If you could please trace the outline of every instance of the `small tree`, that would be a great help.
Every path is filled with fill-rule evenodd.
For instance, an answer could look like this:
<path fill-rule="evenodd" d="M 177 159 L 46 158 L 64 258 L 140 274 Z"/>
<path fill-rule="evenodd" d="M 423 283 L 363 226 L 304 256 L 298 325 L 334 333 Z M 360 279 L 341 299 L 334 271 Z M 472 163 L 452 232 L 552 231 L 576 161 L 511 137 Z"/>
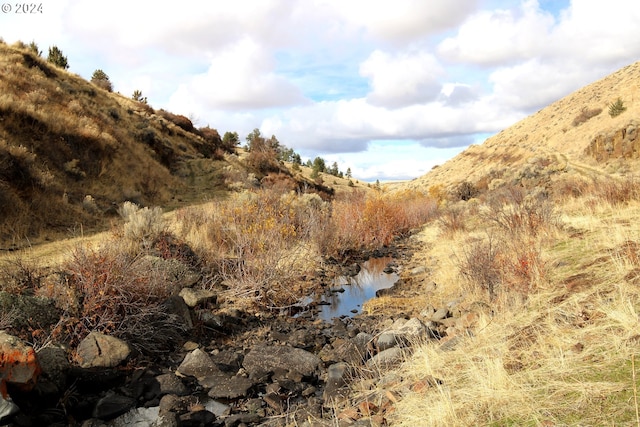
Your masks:
<path fill-rule="evenodd" d="M 109 78 L 107 74 L 101 69 L 96 69 L 93 74 L 91 80 L 92 83 L 101 88 L 110 92 L 112 92 L 113 88 Z"/>
<path fill-rule="evenodd" d="M 350 168 L 347 168 L 346 173 L 346 178 L 351 179 L 352 177 L 352 172 Z"/>
<path fill-rule="evenodd" d="M 615 117 L 619 115 L 626 110 L 626 107 L 625 107 L 621 98 L 618 98 L 615 102 L 610 104 L 609 107 L 609 114 L 611 117 Z"/>
<path fill-rule="evenodd" d="M 147 101 L 147 97 L 143 97 L 142 93 L 141 91 L 136 89 L 134 91 L 132 95 L 132 99 L 139 102 L 146 104 L 148 103 Z"/>
<path fill-rule="evenodd" d="M 67 57 L 63 55 L 62 51 L 55 45 L 51 47 L 50 46 L 47 61 L 63 69 L 68 69 L 69 67 Z"/>
<path fill-rule="evenodd" d="M 36 41 L 31 41 L 29 45 L 28 44 L 28 49 L 35 53 L 37 56 L 41 56 L 42 55 L 42 51 L 40 51 L 38 45 L 34 42 Z"/>

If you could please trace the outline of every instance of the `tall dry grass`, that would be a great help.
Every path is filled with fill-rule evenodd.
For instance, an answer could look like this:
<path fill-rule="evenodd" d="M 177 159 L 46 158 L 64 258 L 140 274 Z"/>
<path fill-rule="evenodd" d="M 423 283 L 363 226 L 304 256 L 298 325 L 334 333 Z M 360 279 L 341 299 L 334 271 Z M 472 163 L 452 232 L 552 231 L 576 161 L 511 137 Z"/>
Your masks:
<path fill-rule="evenodd" d="M 235 194 L 228 199 L 216 201 L 203 206 L 181 209 L 176 216 L 175 233 L 185 238 L 224 278 L 230 298 L 243 298 L 263 307 L 284 307 L 295 303 L 309 292 L 301 278 L 310 277 L 325 259 L 331 258 L 341 260 L 357 251 L 389 245 L 397 236 L 422 224 L 435 213 L 436 204 L 430 199 L 415 193 L 407 193 L 389 198 L 376 194 L 355 191 L 326 203 L 316 194 L 282 193 L 275 188 Z"/>
<path fill-rule="evenodd" d="M 433 223 L 425 231 L 431 245 L 427 258 L 438 286 L 431 300 L 443 303 L 456 299 L 461 310 L 475 311 L 478 321 L 472 331 L 445 347 L 436 341 L 421 343 L 394 376 L 403 379 L 390 389 L 400 399 L 388 421 L 395 426 L 427 425 L 432 426 L 565 426 L 638 425 L 636 360 L 640 338 L 640 230 L 638 226 L 640 201 L 627 195 L 637 191 L 627 182 L 613 181 L 605 186 L 587 184 L 580 193 L 549 200 L 553 214 L 543 227 L 532 230 L 528 215 L 506 218 L 499 216 L 521 212 L 513 199 L 499 209 L 494 205 L 480 209 L 481 216 L 491 212 L 492 221 L 470 218 L 468 232 L 449 234 L 437 231 L 441 224 Z M 518 246 L 498 246 L 496 257 L 517 260 L 517 247 L 528 247 L 522 235 L 536 239 L 535 253 L 544 261 L 544 281 L 532 274 L 529 279 L 535 286 L 524 289 L 507 287 L 508 279 L 519 276 L 511 264 L 490 263 L 501 287 L 487 309 L 474 309 L 479 301 L 487 301 L 487 292 L 460 275 L 459 254 L 470 249 L 470 241 L 485 242 L 509 236 Z M 437 378 L 429 387 L 415 387 L 425 378 Z M 483 268 L 479 261 L 468 266 L 467 273 Z M 488 225 L 494 235 L 486 235 Z M 610 196 L 620 190 L 622 195 Z"/>

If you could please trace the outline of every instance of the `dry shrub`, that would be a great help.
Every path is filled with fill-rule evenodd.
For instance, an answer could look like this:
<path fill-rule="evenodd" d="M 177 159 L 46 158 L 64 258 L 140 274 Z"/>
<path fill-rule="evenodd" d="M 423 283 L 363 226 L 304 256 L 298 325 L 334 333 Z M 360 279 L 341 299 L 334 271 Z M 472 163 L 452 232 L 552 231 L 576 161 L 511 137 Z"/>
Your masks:
<path fill-rule="evenodd" d="M 557 218 L 552 205 L 543 192 L 527 193 L 523 187 L 509 186 L 496 191 L 488 201 L 489 210 L 484 216 L 487 221 L 496 223 L 499 227 L 512 236 L 516 236 L 524 234 L 535 236 L 555 225 Z"/>
<path fill-rule="evenodd" d="M 579 125 L 598 115 L 602 112 L 602 108 L 595 108 L 591 109 L 584 107 L 581 111 L 579 115 L 574 118 L 573 123 L 574 127 Z"/>
<path fill-rule="evenodd" d="M 312 271 L 316 267 L 311 242 L 318 228 L 324 224 L 325 205 L 317 195 L 298 195 L 292 192 L 284 194 L 275 191 L 262 190 L 255 192 L 246 192 L 235 195 L 227 200 L 214 202 L 204 207 L 187 208 L 179 211 L 177 217 L 180 233 L 193 243 L 204 259 L 223 276 L 228 287 L 228 295 L 236 298 L 247 299 L 262 307 L 277 307 L 296 303 L 305 292 L 295 288 L 294 283 L 299 282 L 299 278 Z"/>
<path fill-rule="evenodd" d="M 465 231 L 466 227 L 465 223 L 466 219 L 466 213 L 463 207 L 456 205 L 450 205 L 441 211 L 438 222 L 446 235 L 451 235 L 457 232 Z"/>
<path fill-rule="evenodd" d="M 125 221 L 123 229 L 123 234 L 124 238 L 135 244 L 140 244 L 147 249 L 166 229 L 166 225 L 162 217 L 162 209 L 158 207 L 150 208 L 146 207 L 142 208 L 135 204 L 127 201 L 119 208 L 118 212 Z"/>
<path fill-rule="evenodd" d="M 460 274 L 471 284 L 480 288 L 480 289 L 488 291 L 489 299 L 493 301 L 502 278 L 502 263 L 500 260 L 501 253 L 499 249 L 499 245 L 493 236 L 489 234 L 487 239 L 474 239 L 468 242 L 464 248 L 461 255 L 458 259 L 458 266 Z"/>
<path fill-rule="evenodd" d="M 33 294 L 41 284 L 43 274 L 43 270 L 32 262 L 30 262 L 19 256 L 6 258 L 0 262 L 0 290 L 16 295 Z"/>
<path fill-rule="evenodd" d="M 631 175 L 618 180 L 610 178 L 603 178 L 594 180 L 593 185 L 592 194 L 614 206 L 626 203 L 633 200 L 640 200 L 640 185 L 637 179 L 632 175 Z"/>
<path fill-rule="evenodd" d="M 70 290 L 77 298 L 76 308 L 68 307 L 67 316 L 57 332 L 67 335 L 72 344 L 76 344 L 90 332 L 97 331 L 125 339 L 137 349 L 147 353 L 153 353 L 166 350 L 180 340 L 181 327 L 174 315 L 167 314 L 162 304 L 170 296 L 176 294 L 180 289 L 163 268 L 153 268 L 154 264 L 142 257 L 131 255 L 121 251 L 116 247 L 109 247 L 99 250 L 77 248 L 70 259 L 64 266 L 66 281 Z"/>
<path fill-rule="evenodd" d="M 380 193 L 366 194 L 362 191 L 354 191 L 337 198 L 332 202 L 330 224 L 317 239 L 323 255 L 332 256 L 355 250 L 371 249 L 389 244 L 396 238 L 423 224 L 434 217 L 437 211 L 437 202 L 421 193 L 409 191 L 386 195 Z"/>

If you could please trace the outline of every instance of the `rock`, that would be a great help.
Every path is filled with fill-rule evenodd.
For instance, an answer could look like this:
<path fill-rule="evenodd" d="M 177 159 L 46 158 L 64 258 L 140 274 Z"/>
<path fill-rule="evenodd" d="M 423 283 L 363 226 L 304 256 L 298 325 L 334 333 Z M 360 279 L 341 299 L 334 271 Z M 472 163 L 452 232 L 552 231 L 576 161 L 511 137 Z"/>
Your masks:
<path fill-rule="evenodd" d="M 402 361 L 404 357 L 404 352 L 401 348 L 397 347 L 392 347 L 377 354 L 366 362 L 366 366 L 370 368 L 387 369 L 392 367 L 396 365 Z"/>
<path fill-rule="evenodd" d="M 217 295 L 214 291 L 202 289 L 183 288 L 180 292 L 179 295 L 189 307 L 193 308 L 206 302 L 211 302 L 215 303 L 217 299 Z"/>
<path fill-rule="evenodd" d="M 9 400 L 5 400 L 5 398 L 0 394 L 0 424 L 6 419 L 11 416 L 19 412 L 19 407 Z"/>
<path fill-rule="evenodd" d="M 357 263 L 353 263 L 345 268 L 343 272 L 344 276 L 351 277 L 357 276 L 361 270 L 361 266 Z"/>
<path fill-rule="evenodd" d="M 191 376 L 195 377 L 197 379 L 201 379 L 211 375 L 220 373 L 220 370 L 212 360 L 208 354 L 198 348 L 186 355 L 183 361 L 177 369 L 177 372 L 182 375 Z"/>
<path fill-rule="evenodd" d="M 249 389 L 255 384 L 250 379 L 240 376 L 236 376 L 230 377 L 224 374 L 215 376 L 215 380 L 213 377 L 206 377 L 199 383 L 203 386 L 209 388 L 208 396 L 214 399 L 233 399 L 247 396 Z"/>
<path fill-rule="evenodd" d="M 257 414 L 247 413 L 242 413 L 238 414 L 235 414 L 225 418 L 224 423 L 225 427 L 233 427 L 241 425 L 253 425 L 261 421 L 262 417 Z"/>
<path fill-rule="evenodd" d="M 3 331 L 0 331 L 0 391 L 3 397 L 7 398 L 6 389 L 6 383 L 10 383 L 19 385 L 28 390 L 34 386 L 41 371 L 41 367 L 34 349 L 23 342 L 22 340 Z"/>
<path fill-rule="evenodd" d="M 408 340 L 412 340 L 419 339 L 425 336 L 427 329 L 425 325 L 417 318 L 412 318 L 407 321 L 397 331 Z"/>
<path fill-rule="evenodd" d="M 323 399 L 326 405 L 330 406 L 344 399 L 345 395 L 338 391 L 346 385 L 346 377 L 349 371 L 349 364 L 342 362 L 331 365 L 328 369 L 326 382 L 324 391 L 323 392 Z"/>
<path fill-rule="evenodd" d="M 223 417 L 229 415 L 231 411 L 231 407 L 228 405 L 218 401 L 214 400 L 210 400 L 204 403 L 205 409 L 206 409 L 214 414 L 218 417 Z"/>
<path fill-rule="evenodd" d="M 187 388 L 181 380 L 173 373 L 169 373 L 160 375 L 155 378 L 159 385 L 159 395 L 173 394 L 178 396 L 182 396 L 188 394 Z"/>
<path fill-rule="evenodd" d="M 144 427 L 154 425 L 153 423 L 158 419 L 159 411 L 159 407 L 152 407 L 150 408 L 135 408 L 120 416 L 109 423 L 110 427 Z"/>
<path fill-rule="evenodd" d="M 173 295 L 163 302 L 162 306 L 164 313 L 176 316 L 178 322 L 180 327 L 186 331 L 191 331 L 193 328 L 193 322 L 189 308 L 185 302 L 183 298 L 177 295 Z"/>
<path fill-rule="evenodd" d="M 179 416 L 179 425 L 182 427 L 197 427 L 210 425 L 214 422 L 216 418 L 214 414 L 204 409 L 200 409 L 200 410 L 188 412 Z"/>
<path fill-rule="evenodd" d="M 131 355 L 131 350 L 128 344 L 120 339 L 97 332 L 91 332 L 86 338 L 81 341 L 77 348 L 76 352 L 80 367 L 85 368 L 92 368 L 96 367 L 105 368 L 109 368 L 117 366 L 126 360 Z"/>
<path fill-rule="evenodd" d="M 4 291 L 0 291 L 0 312 L 9 314 L 11 317 L 11 326 L 16 329 L 33 328 L 33 329 L 44 328 L 49 325 L 54 325 L 60 320 L 61 310 L 55 307 L 55 302 L 51 299 L 26 295 L 15 295 Z"/>
<path fill-rule="evenodd" d="M 56 386 L 58 391 L 63 391 L 66 385 L 68 373 L 71 366 L 67 357 L 67 352 L 63 348 L 56 346 L 48 346 L 38 351 L 37 355 L 42 371 L 42 376 L 47 379 Z"/>
<path fill-rule="evenodd" d="M 430 320 L 435 321 L 433 322 L 438 322 L 445 318 L 449 317 L 449 312 L 448 308 L 444 307 L 439 309 L 432 315 Z"/>
<path fill-rule="evenodd" d="M 116 394 L 110 394 L 98 400 L 93 412 L 93 417 L 103 420 L 109 420 L 124 414 L 126 413 L 134 407 L 136 402 L 133 398 Z"/>
<path fill-rule="evenodd" d="M 266 373 L 281 369 L 298 372 L 304 376 L 309 377 L 314 376 L 318 371 L 321 361 L 317 356 L 305 350 L 284 346 L 274 346 L 260 345 L 253 348 L 245 357 L 243 361 L 243 367 L 253 376 L 260 376 Z"/>
<path fill-rule="evenodd" d="M 406 343 L 401 335 L 400 335 L 394 331 L 386 331 L 381 333 L 378 337 L 376 341 L 376 346 L 379 351 L 384 351 L 390 348 L 398 346 L 402 346 L 406 345 Z"/>
<path fill-rule="evenodd" d="M 427 273 L 428 270 L 427 267 L 423 266 L 419 266 L 412 269 L 409 274 L 412 276 L 416 276 Z"/>

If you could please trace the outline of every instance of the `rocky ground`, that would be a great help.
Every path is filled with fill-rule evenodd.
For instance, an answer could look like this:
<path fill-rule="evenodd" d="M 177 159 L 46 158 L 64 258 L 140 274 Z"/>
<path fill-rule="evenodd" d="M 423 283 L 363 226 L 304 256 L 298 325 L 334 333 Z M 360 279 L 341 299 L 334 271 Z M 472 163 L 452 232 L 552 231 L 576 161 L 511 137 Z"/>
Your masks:
<path fill-rule="evenodd" d="M 362 314 L 351 317 L 334 318 L 330 323 L 319 319 L 313 304 L 305 311 L 296 313 L 265 313 L 253 314 L 218 305 L 214 294 L 186 289 L 168 303 L 168 309 L 181 314 L 187 334 L 184 342 L 177 350 L 152 360 L 136 353 L 127 342 L 94 332 L 81 342 L 71 361 L 69 349 L 59 346 L 48 346 L 37 351 L 37 368 L 19 380 L 10 376 L 10 361 L 3 360 L 3 381 L 13 402 L 5 401 L 4 424 L 19 426 L 55 425 L 110 426 L 138 425 L 169 426 L 284 426 L 385 425 L 398 397 L 383 386 L 395 379 L 382 375 L 389 367 L 400 362 L 415 340 L 440 339 L 460 328 L 461 314 L 450 307 L 428 308 L 418 315 L 403 312 Z M 402 278 L 385 295 L 411 294 L 412 281 L 425 282 L 427 273 L 424 267 L 411 264 L 411 254 L 419 244 L 416 239 L 404 239 L 392 247 L 366 254 L 362 258 L 391 255 L 395 259 L 386 271 L 397 271 Z M 17 350 L 15 337 L 5 334 L 2 353 L 22 351 L 25 357 L 17 356 L 13 365 L 21 365 L 34 350 L 26 345 Z M 358 268 L 351 264 L 341 272 L 356 275 Z"/>

